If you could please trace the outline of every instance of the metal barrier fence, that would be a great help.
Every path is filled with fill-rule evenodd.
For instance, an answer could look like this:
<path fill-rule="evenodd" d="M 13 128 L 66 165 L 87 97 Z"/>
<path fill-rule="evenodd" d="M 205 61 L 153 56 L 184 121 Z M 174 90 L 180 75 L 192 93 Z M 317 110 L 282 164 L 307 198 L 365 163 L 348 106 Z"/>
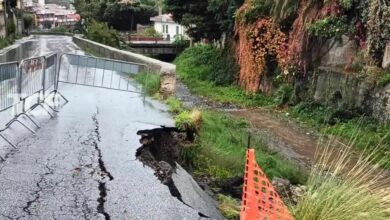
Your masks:
<path fill-rule="evenodd" d="M 45 100 L 48 96 L 47 92 L 52 88 L 53 90 L 56 83 L 57 67 L 57 54 L 49 54 L 51 55 L 31 58 L 23 60 L 19 66 L 17 62 L 0 64 L 0 113 L 13 107 L 17 110 L 17 107 L 21 105 L 22 107 L 20 114 L 16 110 L 14 118 L 6 124 L 4 128 L 0 129 L 0 138 L 3 139 L 13 147 L 16 147 L 10 140 L 3 135 L 1 133 L 10 127 L 14 123 L 19 123 L 28 130 L 33 133 L 35 133 L 35 131 L 24 123 L 18 119 L 21 115 L 28 119 L 39 129 L 39 125 L 27 113 L 40 105 L 52 118 L 54 116 L 47 109 L 45 105 Z M 34 97 L 35 95 L 37 97 L 37 101 L 26 111 L 25 105 L 26 99 Z M 54 111 L 57 111 L 50 106 L 46 105 Z"/>
<path fill-rule="evenodd" d="M 128 79 L 130 74 L 137 74 L 144 71 L 149 72 L 147 65 L 103 58 L 72 54 L 64 54 L 60 57 L 59 72 L 59 82 L 81 85 L 95 87 L 124 91 L 135 92 L 138 92 L 133 90 Z M 64 69 L 65 64 L 70 64 Z"/>
<path fill-rule="evenodd" d="M 53 54 L 46 56 L 45 63 L 45 72 L 43 76 L 43 98 L 48 98 L 46 97 L 50 94 L 49 90 L 52 89 L 53 89 L 54 92 L 55 83 L 56 85 L 57 66 L 57 62 L 58 58 L 57 54 Z"/>
<path fill-rule="evenodd" d="M 21 99 L 24 99 L 40 92 L 43 90 L 42 83 L 43 78 L 44 76 L 44 72 L 45 58 L 43 55 L 42 57 L 38 57 L 27 59 L 22 61 L 20 65 L 20 81 L 18 81 L 22 84 L 19 86 L 20 91 Z"/>
<path fill-rule="evenodd" d="M 69 101 L 62 95 L 58 91 L 59 82 L 124 91 L 139 93 L 131 90 L 135 87 L 130 85 L 129 74 L 137 74 L 143 71 L 150 72 L 147 65 L 116 60 L 73 54 L 63 54 L 59 59 L 57 54 L 52 54 L 23 60 L 18 66 L 18 62 L 4 63 L 0 64 L 0 113 L 13 107 L 17 110 L 20 105 L 22 106 L 21 112 L 5 125 L 5 128 L 0 129 L 0 137 L 16 149 L 16 146 L 1 133 L 10 127 L 13 123 L 17 122 L 34 134 L 35 131 L 18 119 L 21 116 L 27 117 L 38 129 L 39 126 L 27 113 L 40 105 L 52 118 L 53 116 L 47 107 L 56 112 L 58 111 L 45 102 L 51 93 L 54 93 L 53 100 L 57 94 L 67 102 Z M 37 97 L 37 101 L 26 110 L 26 99 Z"/>
<path fill-rule="evenodd" d="M 15 99 L 17 95 L 18 91 L 17 90 L 17 83 L 18 71 L 19 71 L 17 62 L 12 62 L 10 63 L 6 63 L 0 64 L 0 112 L 8 109 L 12 107 L 15 103 Z"/>

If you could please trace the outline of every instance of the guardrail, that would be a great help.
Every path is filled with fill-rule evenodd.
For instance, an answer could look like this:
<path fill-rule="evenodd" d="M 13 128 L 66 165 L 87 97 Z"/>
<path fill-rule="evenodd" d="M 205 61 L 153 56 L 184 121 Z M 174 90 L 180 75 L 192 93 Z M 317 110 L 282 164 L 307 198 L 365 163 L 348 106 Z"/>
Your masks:
<path fill-rule="evenodd" d="M 56 112 L 56 110 L 44 101 L 49 97 L 50 93 L 56 92 L 57 76 L 57 64 L 58 58 L 57 54 L 49 54 L 49 55 L 31 58 L 23 60 L 20 64 L 17 62 L 4 63 L 0 64 L 0 112 L 3 112 L 12 108 L 14 108 L 14 115 L 13 119 L 6 123 L 4 128 L 0 130 L 0 137 L 14 148 L 16 148 L 15 144 L 13 143 L 1 133 L 10 127 L 14 123 L 18 123 L 28 130 L 32 133 L 36 132 L 23 122 L 18 119 L 22 116 L 26 117 L 29 120 L 39 129 L 39 125 L 27 113 L 40 105 L 52 118 L 53 116 L 46 107 L 47 106 Z M 26 108 L 26 99 L 30 98 L 34 98 L 35 95 L 37 98 L 36 102 Z M 21 104 L 21 111 L 18 113 L 18 108 Z"/>

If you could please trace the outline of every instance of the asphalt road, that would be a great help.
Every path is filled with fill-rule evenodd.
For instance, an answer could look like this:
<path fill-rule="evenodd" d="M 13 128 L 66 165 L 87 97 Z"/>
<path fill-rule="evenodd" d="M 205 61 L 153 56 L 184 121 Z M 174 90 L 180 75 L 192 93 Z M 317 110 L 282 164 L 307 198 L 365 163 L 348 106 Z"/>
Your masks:
<path fill-rule="evenodd" d="M 172 196 L 167 186 L 161 184 L 150 168 L 146 167 L 135 158 L 135 151 L 140 147 L 139 138 L 136 134 L 138 130 L 152 129 L 162 125 L 174 125 L 172 118 L 167 112 L 166 106 L 139 94 L 65 84 L 60 84 L 60 91 L 71 102 L 60 107 L 60 111 L 52 119 L 41 109 L 33 110 L 32 115 L 41 127 L 35 136 L 17 124 L 3 134 L 19 144 L 15 150 L 0 139 L 0 154 L 5 160 L 0 162 L 0 219 L 199 219 L 205 216 L 216 219 L 222 218 L 216 209 L 214 201 L 206 195 L 185 171 L 181 169 L 174 175 L 175 184 L 182 195 L 183 202 Z M 51 51 L 66 52 L 78 50 L 69 37 L 52 37 L 43 36 L 20 42 L 22 52 L 9 51 L 7 56 L 1 56 L 3 61 L 40 55 Z M 4 125 L 10 118 L 11 110 L 0 114 L 0 125 Z M 27 120 L 23 119 L 29 126 L 34 127 Z M 139 90 L 135 83 L 132 90 Z"/>

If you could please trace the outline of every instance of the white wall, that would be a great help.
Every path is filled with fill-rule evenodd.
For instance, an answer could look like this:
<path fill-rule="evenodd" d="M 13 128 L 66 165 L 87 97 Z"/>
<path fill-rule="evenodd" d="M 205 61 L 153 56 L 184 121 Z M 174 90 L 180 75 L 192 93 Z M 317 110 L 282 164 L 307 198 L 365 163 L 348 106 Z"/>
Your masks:
<path fill-rule="evenodd" d="M 175 23 L 161 22 L 154 22 L 154 27 L 156 31 L 164 35 L 162 36 L 167 39 L 168 35 L 170 36 L 170 40 L 172 43 L 175 39 L 175 37 L 177 34 L 182 35 L 187 39 L 188 38 L 185 32 L 186 30 L 184 29 L 186 28 L 181 25 Z M 163 28 L 163 26 L 164 24 L 165 28 Z M 169 30 L 166 30 L 166 26 L 167 28 Z"/>

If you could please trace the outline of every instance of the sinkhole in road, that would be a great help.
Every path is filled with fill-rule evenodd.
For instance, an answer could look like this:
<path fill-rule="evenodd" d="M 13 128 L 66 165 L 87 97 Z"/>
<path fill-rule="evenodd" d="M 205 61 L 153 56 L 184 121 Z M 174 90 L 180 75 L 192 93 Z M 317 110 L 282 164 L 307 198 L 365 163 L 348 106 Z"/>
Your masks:
<path fill-rule="evenodd" d="M 172 196 L 176 198 L 185 205 L 193 209 L 193 207 L 184 201 L 180 192 L 174 183 L 172 176 L 175 172 L 178 165 L 177 163 L 183 164 L 183 159 L 180 154 L 182 148 L 184 147 L 185 143 L 189 143 L 193 141 L 192 133 L 189 136 L 188 132 L 183 132 L 174 127 L 163 127 L 150 130 L 141 130 L 136 133 L 141 136 L 140 142 L 142 146 L 136 150 L 136 158 L 145 165 L 148 166 L 154 170 L 157 177 L 161 182 L 163 184 L 167 186 Z M 210 217 L 201 212 L 197 212 L 199 216 L 204 218 L 208 218 Z"/>

